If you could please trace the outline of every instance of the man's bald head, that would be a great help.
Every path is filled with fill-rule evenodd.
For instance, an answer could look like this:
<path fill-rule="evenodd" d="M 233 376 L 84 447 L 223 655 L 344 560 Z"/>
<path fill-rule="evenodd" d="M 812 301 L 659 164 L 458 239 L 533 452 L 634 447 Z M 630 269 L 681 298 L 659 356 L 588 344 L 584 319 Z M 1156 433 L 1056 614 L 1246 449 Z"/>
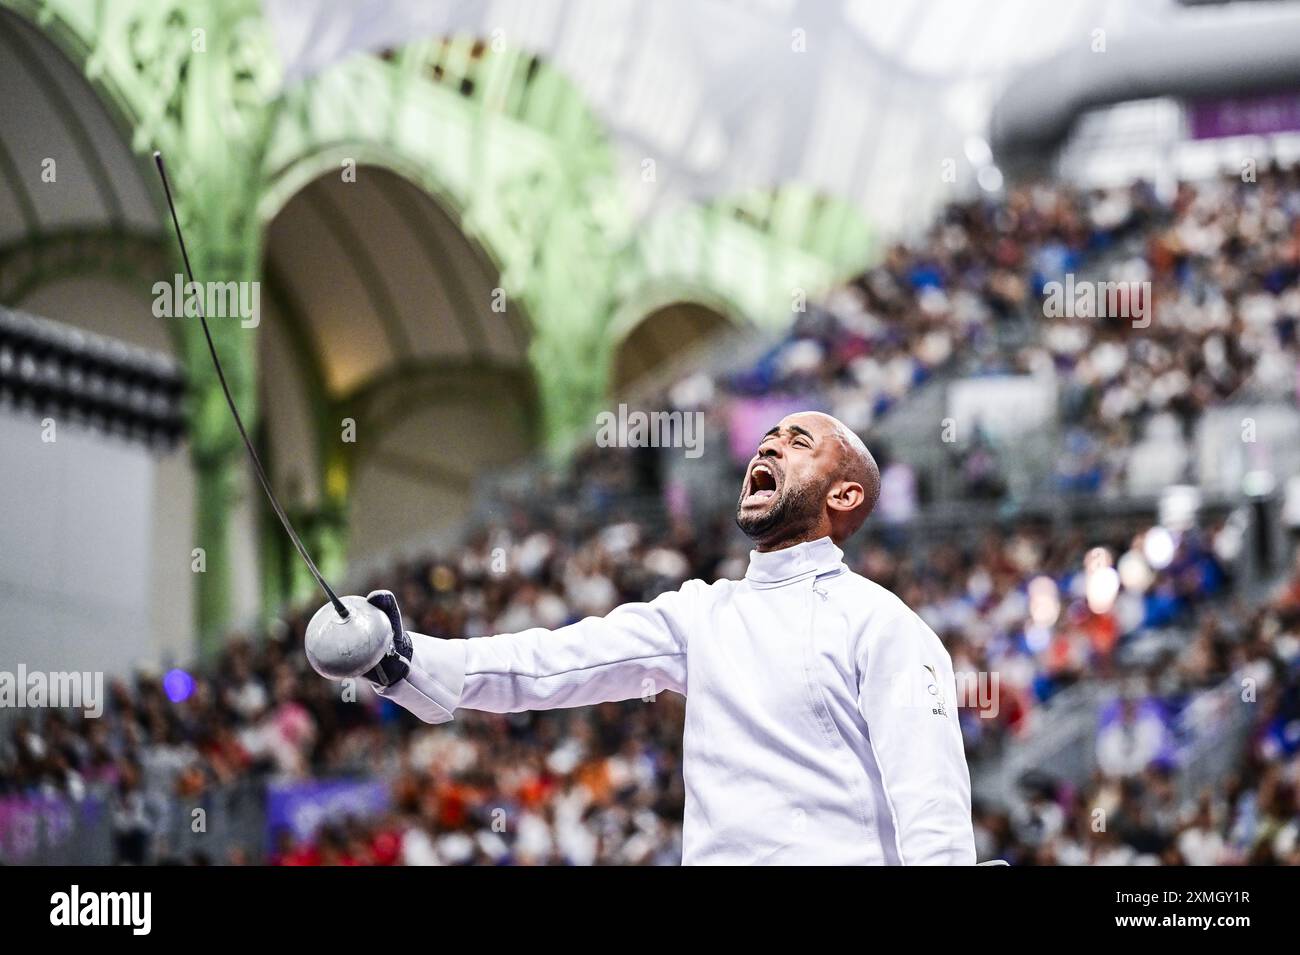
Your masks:
<path fill-rule="evenodd" d="M 846 523 L 842 539 L 847 539 L 858 530 L 873 511 L 878 501 L 881 487 L 880 471 L 876 461 L 859 436 L 837 419 L 828 415 L 822 415 L 833 423 L 842 448 L 842 458 L 838 477 L 842 480 L 854 482 L 862 486 L 864 493 L 863 503 L 851 513 L 853 520 Z"/>
<path fill-rule="evenodd" d="M 746 475 L 737 510 L 737 522 L 762 550 L 775 549 L 826 535 L 839 544 L 858 530 L 872 511 L 880 494 L 879 468 L 861 439 L 838 419 L 820 412 L 802 412 L 787 416 L 764 437 Z"/>

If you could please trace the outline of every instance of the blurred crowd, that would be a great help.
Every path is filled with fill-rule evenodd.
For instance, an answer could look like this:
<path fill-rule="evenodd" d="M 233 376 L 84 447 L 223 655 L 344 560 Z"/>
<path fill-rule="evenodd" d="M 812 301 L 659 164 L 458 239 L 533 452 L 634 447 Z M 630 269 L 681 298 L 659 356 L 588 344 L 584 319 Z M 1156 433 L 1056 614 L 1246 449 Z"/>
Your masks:
<path fill-rule="evenodd" d="M 942 636 L 958 673 L 997 675 L 990 697 L 960 710 L 968 750 L 976 770 L 1040 727 L 1056 696 L 1091 681 L 1124 688 L 1097 719 L 1096 778 L 1076 792 L 1048 776 L 1025 778 L 1019 806 L 976 805 L 979 853 L 1020 864 L 1298 862 L 1300 574 L 1262 608 L 1239 607 L 1228 594 L 1243 529 L 1230 513 L 1171 528 L 1140 522 L 1099 540 L 1055 523 L 1028 521 L 934 542 L 876 532 L 848 554 L 852 568 L 896 592 Z M 1146 185 L 1088 194 L 1042 184 L 1016 189 L 1003 201 L 953 204 L 917 243 L 890 248 L 880 263 L 799 319 L 786 337 L 745 368 L 689 378 L 673 390 L 675 407 L 715 407 L 724 397 L 819 395 L 822 406 L 863 432 L 943 366 L 1056 374 L 1069 435 L 1058 473 L 1063 487 L 1095 494 L 1124 479 L 1127 453 L 1150 422 L 1171 413 L 1184 430 L 1200 411 L 1248 383 L 1293 389 L 1297 251 L 1294 236 L 1300 181 L 1295 170 L 1266 170 L 1254 184 L 1229 181 L 1183 187 L 1165 204 Z M 675 696 L 568 711 L 501 716 L 465 712 L 451 725 L 431 729 L 359 685 L 329 684 L 308 670 L 301 648 L 306 608 L 264 633 L 238 638 L 195 672 L 147 673 L 112 685 L 104 718 L 75 721 L 56 711 L 16 722 L 0 746 L 0 795 L 32 792 L 107 799 L 118 861 L 168 859 L 179 806 L 197 806 L 250 781 L 286 783 L 321 777 L 380 778 L 391 782 L 386 812 L 326 823 L 308 838 L 282 827 L 270 848 L 245 846 L 189 860 L 287 864 L 653 864 L 680 857 L 682 700 Z M 410 630 L 449 638 L 557 626 L 677 587 L 687 578 L 743 577 L 748 549 L 726 510 L 642 515 L 623 506 L 644 484 L 639 455 L 589 451 L 566 473 L 545 473 L 519 495 L 502 489 L 489 517 L 451 551 L 395 566 L 369 583 L 396 592 Z M 1152 282 L 1158 317 L 1139 335 L 1129 322 L 1043 317 L 1046 284 L 1091 269 L 1096 276 Z M 1225 688 L 1239 683 L 1253 694 L 1241 720 L 1242 746 L 1229 751 L 1231 783 L 1187 793 L 1182 769 L 1226 720 Z M 886 468 L 885 512 L 902 479 Z"/>
<path fill-rule="evenodd" d="M 916 242 L 889 247 L 880 262 L 799 317 L 788 334 L 750 365 L 713 378 L 689 380 L 666 397 L 679 407 L 712 407 L 739 396 L 786 394 L 815 398 L 819 405 L 864 434 L 893 406 L 943 368 L 954 374 L 1016 373 L 1036 376 L 1053 384 L 1061 433 L 1053 453 L 1056 490 L 1109 494 L 1138 491 L 1186 479 L 1192 460 L 1187 446 L 1202 412 L 1233 397 L 1293 398 L 1297 392 L 1297 324 L 1300 307 L 1300 167 L 1270 165 L 1248 180 L 1237 173 L 1195 184 L 1184 183 L 1163 200 L 1145 181 L 1106 190 L 1081 191 L 1053 182 L 1014 187 L 1002 201 L 979 200 L 950 204 Z M 1002 496 L 1008 489 L 996 477 L 1023 448 L 1003 447 L 978 427 L 963 437 L 958 467 L 978 470 L 966 484 L 972 496 Z"/>
<path fill-rule="evenodd" d="M 377 822 L 345 821 L 301 842 L 285 830 L 267 859 L 284 864 L 365 863 L 672 863 L 680 854 L 682 700 L 675 696 L 568 711 L 506 715 L 463 713 L 450 725 L 430 728 L 370 692 L 363 680 L 351 689 L 321 680 L 306 667 L 300 644 L 308 615 L 304 610 L 257 640 L 234 640 L 213 665 L 185 679 L 155 674 L 113 684 L 104 718 L 71 722 L 55 711 L 39 727 L 23 722 L 8 744 L 1 778 L 11 791 L 37 789 L 81 798 L 91 791 L 109 792 L 119 858 L 134 862 L 156 857 L 179 806 L 202 806 L 215 793 L 253 779 L 283 784 L 319 776 L 391 779 L 391 811 Z M 1202 610 L 1224 590 L 1226 561 L 1217 554 L 1226 523 L 1165 537 L 1154 527 L 1104 546 L 1033 524 L 918 550 L 875 542 L 849 556 L 854 568 L 898 592 L 943 636 L 959 673 L 997 673 L 1000 685 L 960 711 L 973 766 L 1033 729 L 1051 697 L 1088 676 L 1138 678 L 1162 699 L 1215 686 L 1261 648 L 1234 644 Z M 632 521 L 605 523 L 601 514 L 559 507 L 540 524 L 521 503 L 503 520 L 472 534 L 458 552 L 403 565 L 369 583 L 396 591 L 411 630 L 452 638 L 562 624 L 676 587 L 688 577 L 739 577 L 745 571 L 746 547 L 735 532 L 676 524 L 659 531 Z M 1197 635 L 1189 644 L 1125 659 L 1144 633 L 1166 625 L 1181 625 Z M 998 842 L 1003 854 L 1020 849 Z"/>
<path fill-rule="evenodd" d="M 1003 202 L 976 200 L 950 204 L 917 242 L 895 244 L 886 250 L 880 262 L 830 294 L 824 303 L 799 316 L 788 335 L 751 366 L 724 376 L 720 387 L 726 394 L 817 393 L 829 410 L 855 430 L 864 433 L 886 412 L 937 369 L 960 357 L 964 370 L 1003 366 L 1010 337 L 999 333 L 1005 326 L 1029 324 L 1038 307 L 1036 294 L 1056 273 L 1077 268 L 1091 239 L 1080 199 L 1073 191 L 1059 186 L 1037 185 L 1013 190 Z"/>
<path fill-rule="evenodd" d="M 1300 169 L 1271 167 L 1249 182 L 1237 175 L 1195 185 L 1183 182 L 1168 202 L 1161 202 L 1143 185 L 1108 195 L 1093 206 L 1092 277 L 1103 282 L 1150 283 L 1142 318 L 1077 316 L 1046 319 L 1040 346 L 1016 356 L 1021 368 L 1054 368 L 1062 385 L 1061 409 L 1069 449 L 1060 469 L 1061 485 L 1073 490 L 1107 490 L 1183 480 L 1189 461 L 1184 445 L 1204 410 L 1235 396 L 1293 399 L 1296 393 L 1296 331 L 1300 308 Z M 1096 230 L 1098 211 L 1118 228 L 1105 232 Z M 1141 441 L 1152 449 L 1150 455 L 1132 451 Z M 1153 474 L 1131 473 L 1138 463 Z"/>
<path fill-rule="evenodd" d="M 1096 771 L 1083 787 L 1071 787 L 1043 772 L 1022 778 L 1024 805 L 1013 811 L 987 804 L 974 807 L 980 857 L 998 857 L 1023 865 L 1300 865 L 1300 565 L 1271 601 L 1236 623 L 1218 614 L 1202 620 L 1178 665 L 1195 682 L 1216 670 L 1231 675 L 1216 691 L 1154 694 L 1138 688 L 1103 711 L 1096 742 Z M 1234 727 L 1219 744 L 1233 744 L 1226 753 L 1188 745 L 1180 737 L 1199 724 Z"/>

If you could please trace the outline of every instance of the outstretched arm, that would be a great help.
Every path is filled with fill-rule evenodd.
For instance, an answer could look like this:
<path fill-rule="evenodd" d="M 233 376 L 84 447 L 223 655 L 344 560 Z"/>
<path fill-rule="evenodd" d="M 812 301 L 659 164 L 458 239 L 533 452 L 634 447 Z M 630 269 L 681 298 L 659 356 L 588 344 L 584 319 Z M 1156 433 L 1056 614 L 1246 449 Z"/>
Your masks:
<path fill-rule="evenodd" d="M 701 583 L 691 580 L 679 591 L 664 593 L 647 603 L 624 604 L 602 618 L 592 617 L 553 631 L 537 628 L 517 633 L 450 641 L 409 632 L 412 650 L 407 674 L 389 685 L 376 685 L 376 691 L 430 723 L 451 721 L 457 708 L 502 712 L 571 707 L 625 699 L 648 698 L 663 690 L 686 693 L 686 636 Z"/>

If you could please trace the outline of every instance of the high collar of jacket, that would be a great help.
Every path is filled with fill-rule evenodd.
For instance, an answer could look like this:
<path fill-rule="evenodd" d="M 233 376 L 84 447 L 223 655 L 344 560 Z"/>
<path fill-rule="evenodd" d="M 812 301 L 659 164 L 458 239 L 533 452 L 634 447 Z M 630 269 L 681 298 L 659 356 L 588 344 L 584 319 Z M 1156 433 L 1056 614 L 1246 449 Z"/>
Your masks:
<path fill-rule="evenodd" d="M 787 583 L 812 576 L 817 576 L 842 570 L 843 552 L 827 536 L 816 540 L 805 542 L 780 550 L 767 552 L 751 551 L 746 577 L 751 583 L 769 586 Z"/>

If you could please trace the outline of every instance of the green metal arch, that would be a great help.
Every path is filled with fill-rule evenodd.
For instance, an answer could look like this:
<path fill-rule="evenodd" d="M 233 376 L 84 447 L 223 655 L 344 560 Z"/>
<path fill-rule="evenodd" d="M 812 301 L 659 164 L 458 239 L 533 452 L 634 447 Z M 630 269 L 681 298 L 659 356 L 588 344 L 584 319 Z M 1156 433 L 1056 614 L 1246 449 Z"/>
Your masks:
<path fill-rule="evenodd" d="M 416 158 L 393 151 L 387 144 L 356 141 L 338 141 L 318 145 L 310 152 L 296 158 L 287 166 L 272 173 L 259 201 L 257 214 L 264 232 L 295 196 L 313 182 L 325 176 L 340 173 L 343 159 L 355 161 L 358 170 L 368 167 L 388 172 L 416 186 L 429 198 L 459 231 L 476 256 L 486 260 L 486 268 L 499 276 L 503 275 L 503 263 L 490 238 L 474 234 L 467 225 L 457 198 L 437 177 L 435 171 L 420 165 Z M 526 300 L 512 298 L 509 305 L 517 312 L 525 327 L 531 330 L 536 326 Z"/>
<path fill-rule="evenodd" d="M 391 171 L 428 194 L 501 280 L 515 315 L 529 333 L 528 353 L 549 449 L 558 454 L 585 430 L 602 402 L 613 350 L 640 318 L 671 300 L 696 302 L 767 328 L 790 318 L 779 293 L 801 284 L 810 298 L 866 262 L 870 237 L 853 209 L 792 184 L 665 212 L 644 223 L 634 220 L 617 176 L 616 148 L 574 81 L 535 55 L 466 37 L 417 41 L 383 56 L 354 56 L 288 91 L 280 90 L 278 64 L 258 0 L 0 0 L 47 35 L 85 74 L 144 170 L 143 181 L 165 226 L 164 205 L 147 159 L 153 147 L 165 151 L 198 278 L 211 281 L 263 279 L 265 229 L 294 194 L 346 158 Z M 209 549 L 209 572 L 198 581 L 200 628 L 213 641 L 225 630 L 230 593 L 227 516 L 238 495 L 236 477 L 244 466 L 238 441 L 194 325 L 186 324 L 182 351 L 194 386 L 192 450 L 200 481 L 197 536 Z M 256 357 L 252 337 L 218 329 L 216 344 L 245 417 L 256 426 Z M 670 254 L 683 225 L 699 230 L 702 253 L 693 265 Z M 190 29 L 206 27 L 209 49 L 201 54 L 190 51 Z M 732 244 L 745 251 L 746 265 L 726 261 Z M 341 555 L 341 539 L 326 532 L 331 551 Z"/>
<path fill-rule="evenodd" d="M 172 261 L 169 251 L 159 237 L 128 229 L 91 229 L 68 228 L 30 236 L 0 248 L 0 301 L 15 304 L 47 285 L 70 278 L 101 277 L 121 284 L 136 292 L 161 280 L 170 281 Z M 180 355 L 184 340 L 178 322 L 167 323 L 168 336 L 175 351 Z"/>
<path fill-rule="evenodd" d="M 0 0 L 0 6 L 22 18 L 38 30 L 63 53 L 68 60 L 82 69 L 83 75 L 107 110 L 124 143 L 131 144 L 133 131 L 138 128 L 140 120 L 138 106 L 113 71 L 105 69 L 102 58 L 96 56 L 97 45 L 94 36 L 94 24 L 90 23 L 85 4 L 74 4 L 57 0 Z M 161 194 L 154 192 L 161 213 L 163 206 Z"/>
<path fill-rule="evenodd" d="M 149 196 L 159 224 L 167 218 L 166 204 L 149 162 L 135 147 L 141 116 L 138 93 L 134 97 L 127 92 L 127 83 L 113 71 L 106 69 L 95 40 L 87 29 L 85 5 L 56 0 L 0 0 L 0 8 L 24 21 L 39 32 L 72 64 L 80 69 L 83 80 L 95 95 L 122 144 L 135 154 L 140 180 Z M 96 190 L 110 213 L 110 226 L 97 230 L 105 235 L 119 234 L 136 250 L 138 242 L 151 240 L 121 223 L 120 196 L 102 168 L 100 159 L 79 119 L 74 116 L 64 120 L 72 137 L 83 149 L 85 160 L 95 179 Z M 64 242 L 73 230 L 62 230 L 50 235 L 29 232 L 29 239 L 36 245 Z M 83 268 L 76 274 L 93 274 L 94 268 Z M 0 161 L 5 156 L 0 145 Z M 74 13 L 83 15 L 80 23 Z M 53 94 L 58 84 L 51 84 Z"/>
<path fill-rule="evenodd" d="M 797 183 L 769 189 L 755 189 L 705 205 L 678 208 L 652 220 L 623 253 L 622 283 L 602 340 L 602 358 L 608 375 L 620 347 L 645 319 L 663 307 L 678 302 L 696 303 L 720 314 L 734 327 L 776 330 L 790 320 L 794 290 L 799 289 L 812 301 L 862 268 L 872 257 L 870 231 L 855 208 Z M 766 290 L 752 280 L 751 263 L 757 259 L 777 275 Z M 724 250 L 738 244 L 746 246 L 743 268 L 729 265 Z M 691 250 L 679 261 L 671 254 L 681 247 Z"/>
<path fill-rule="evenodd" d="M 264 233 L 270 225 L 307 186 L 323 177 L 340 173 L 342 159 L 354 160 L 361 176 L 364 169 L 378 169 L 404 180 L 419 189 L 460 232 L 462 238 L 476 256 L 486 260 L 485 270 L 497 271 L 497 260 L 491 249 L 468 234 L 447 192 L 408 157 L 393 154 L 382 145 L 353 142 L 324 145 L 310 154 L 298 158 L 270 179 L 259 204 L 258 213 Z M 323 420 L 331 420 L 354 403 L 363 392 L 364 382 L 342 395 L 331 395 L 325 387 L 323 372 L 317 386 L 309 395 L 316 417 Z M 508 309 L 517 317 L 510 324 L 513 331 L 521 325 L 529 331 L 534 327 L 524 302 L 512 299 Z M 401 360 L 395 365 L 381 370 L 375 377 L 384 382 L 401 376 L 415 366 Z M 305 328 L 295 328 L 300 346 L 308 348 L 320 367 L 315 347 L 305 335 Z M 503 370 L 490 361 L 484 361 L 477 366 L 480 371 Z M 319 444 L 319 457 L 323 463 L 332 459 L 326 447 Z M 531 375 L 532 368 L 509 368 L 513 375 L 521 371 Z M 408 348 L 394 347 L 394 354 L 408 354 Z M 290 317 L 301 327 L 301 315 Z M 355 463 L 348 457 L 348 469 Z"/>
<path fill-rule="evenodd" d="M 531 71 L 562 91 L 563 113 L 580 117 L 558 129 L 530 122 L 527 109 L 493 111 L 489 84 L 476 84 L 474 97 L 460 94 L 451 84 L 421 78 L 439 65 L 430 40 L 405 46 L 392 61 L 361 57 L 333 66 L 325 75 L 289 92 L 269 150 L 268 185 L 259 202 L 259 219 L 268 223 L 288 198 L 317 176 L 337 169 L 342 158 L 389 169 L 435 196 L 464 233 L 484 249 L 513 294 L 536 294 L 524 280 L 533 270 L 539 248 L 528 241 L 545 232 L 551 215 L 568 210 L 575 195 L 603 196 L 606 209 L 615 174 L 614 147 L 577 89 L 557 71 L 543 63 Z M 318 123 L 336 83 L 346 82 L 349 88 L 363 88 L 368 99 L 365 115 L 330 119 L 327 127 Z M 512 220 L 500 198 L 520 188 L 528 193 L 529 220 Z M 492 73 L 497 63 L 536 62 L 519 51 L 483 54 L 479 75 Z M 446 122 L 438 138 L 410 133 L 419 120 Z M 594 223 L 602 235 L 630 227 L 626 219 L 618 216 Z"/>
<path fill-rule="evenodd" d="M 440 389 L 461 397 L 481 388 L 485 377 L 499 381 L 503 393 L 517 406 L 528 433 L 535 434 L 537 421 L 534 381 L 526 368 L 489 361 L 461 361 L 441 359 L 421 359 L 403 363 L 393 371 L 379 373 L 360 383 L 337 401 L 337 408 L 347 410 L 350 415 L 369 422 L 367 430 L 382 437 L 417 410 L 408 399 L 413 394 L 425 394 L 437 397 Z M 387 407 L 385 401 L 397 400 L 397 407 Z"/>
<path fill-rule="evenodd" d="M 612 143 L 575 86 L 561 73 L 524 51 L 482 49 L 476 58 L 466 56 L 473 40 L 414 42 L 386 59 L 360 57 L 339 64 L 287 94 L 270 141 L 257 216 L 264 227 L 300 188 L 320 175 L 339 171 L 343 159 L 387 169 L 419 187 L 434 200 L 490 265 L 529 335 L 529 351 L 545 411 L 544 432 L 550 443 L 582 422 L 603 389 L 599 356 L 622 242 L 634 232 L 615 181 L 616 162 Z M 331 97 L 347 92 L 366 101 L 362 112 L 336 108 Z M 474 76 L 468 96 L 456 77 Z"/>
<path fill-rule="evenodd" d="M 616 349 L 651 315 L 666 307 L 679 303 L 697 304 L 718 313 L 733 328 L 755 327 L 753 319 L 726 289 L 719 289 L 704 283 L 675 276 L 650 277 L 619 303 L 606 328 L 606 336 L 610 346 Z"/>
<path fill-rule="evenodd" d="M 609 329 L 608 341 L 617 343 L 636 322 L 625 313 L 646 315 L 656 304 L 660 288 L 689 288 L 746 316 L 756 325 L 771 327 L 789 320 L 791 291 L 800 288 L 812 300 L 867 265 L 872 255 L 871 231 L 854 207 L 799 184 L 789 184 L 770 189 L 755 189 L 705 205 L 680 207 L 652 219 L 623 254 L 623 274 L 616 317 Z M 765 290 L 753 281 L 753 263 L 760 262 L 772 287 Z M 726 249 L 743 245 L 745 253 L 728 260 Z"/>

